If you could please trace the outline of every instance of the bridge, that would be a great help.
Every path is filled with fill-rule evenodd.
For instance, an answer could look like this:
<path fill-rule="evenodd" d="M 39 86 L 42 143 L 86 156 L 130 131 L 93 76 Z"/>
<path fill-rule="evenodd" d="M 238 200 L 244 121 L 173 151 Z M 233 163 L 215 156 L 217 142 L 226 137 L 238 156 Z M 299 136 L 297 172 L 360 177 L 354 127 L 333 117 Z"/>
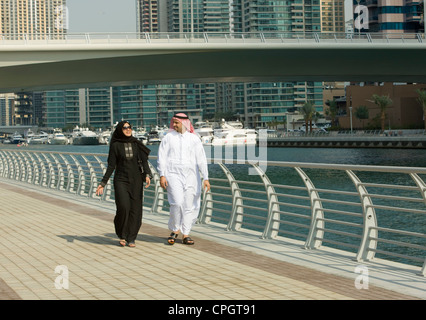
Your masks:
<path fill-rule="evenodd" d="M 22 135 L 29 130 L 36 132 L 38 128 L 38 126 L 36 125 L 21 125 L 19 126 L 0 126 L 0 134 L 5 134 L 3 133 L 9 134 L 13 134 L 13 133 L 17 132 Z"/>
<path fill-rule="evenodd" d="M 141 299 L 175 299 L 173 286 L 177 283 L 202 299 L 425 299 L 426 249 L 424 227 L 426 199 L 425 168 L 418 168 L 278 162 L 254 163 L 210 159 L 211 191 L 203 194 L 199 223 L 194 227 L 195 252 L 176 245 L 171 250 L 165 243 L 168 206 L 166 194 L 159 185 L 159 177 L 155 170 L 155 157 L 149 158 L 155 179 L 144 195 L 144 224 L 137 245 L 144 249 L 139 253 L 117 251 L 113 232 L 108 232 L 114 213 L 114 191 L 109 183 L 102 197 L 95 197 L 95 190 L 105 171 L 107 154 L 87 154 L 48 152 L 1 148 L 0 153 L 0 188 L 6 196 L 2 198 L 2 225 L 6 227 L 2 242 L 4 255 L 0 262 L 0 281 L 11 298 L 36 299 L 134 298 Z M 56 265 L 72 268 L 74 286 L 72 290 L 54 290 L 51 275 Z M 369 290 L 357 289 L 357 276 L 368 277 Z M 13 243 L 9 239 L 17 236 L 32 240 Z M 176 278 L 170 268 L 178 272 L 183 278 Z M 129 265 L 134 267 L 129 281 Z M 11 247 L 23 253 L 18 257 Z M 25 230 L 16 226 L 26 225 Z"/>
<path fill-rule="evenodd" d="M 63 89 L 80 87 L 125 85 L 147 83 L 221 82 L 248 81 L 367 81 L 426 82 L 426 42 L 423 34 L 397 34 L 295 33 L 183 33 L 127 33 L 123 34 L 68 34 L 62 39 L 56 39 L 51 35 L 0 35 L 0 92 L 16 92 L 30 90 Z"/>

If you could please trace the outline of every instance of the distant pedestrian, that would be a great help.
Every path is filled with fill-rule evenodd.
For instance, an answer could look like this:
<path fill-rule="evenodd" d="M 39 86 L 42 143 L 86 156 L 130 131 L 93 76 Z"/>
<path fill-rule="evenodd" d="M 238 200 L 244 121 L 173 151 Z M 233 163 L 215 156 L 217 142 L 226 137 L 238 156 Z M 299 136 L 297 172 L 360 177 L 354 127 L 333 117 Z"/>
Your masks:
<path fill-rule="evenodd" d="M 204 149 L 200 139 L 195 133 L 192 125 L 187 115 L 178 112 L 171 120 L 170 127 L 170 132 L 165 135 L 161 142 L 158 153 L 158 170 L 160 177 L 160 183 L 161 187 L 167 190 L 170 207 L 170 218 L 168 224 L 171 233 L 168 239 L 168 243 L 173 245 L 180 232 L 183 234 L 183 243 L 190 245 L 194 244 L 194 240 L 189 237 L 190 231 L 198 216 L 200 208 L 201 188 L 201 183 L 200 170 L 203 178 L 203 186 L 208 192 L 210 189 L 210 184 L 208 178 L 208 170 L 206 157 Z"/>
<path fill-rule="evenodd" d="M 111 139 L 108 160 L 108 166 L 103 178 L 96 191 L 96 195 L 102 195 L 105 186 L 115 169 L 114 181 L 114 185 L 116 209 L 116 214 L 114 219 L 115 231 L 120 240 L 119 241 L 121 246 L 129 245 L 129 247 L 135 247 L 135 241 L 142 223 L 142 215 L 143 183 L 146 183 L 145 189 L 149 187 L 152 176 L 148 163 L 148 157 L 150 150 L 137 139 L 132 136 L 132 127 L 128 121 L 120 121 L 116 127 Z"/>

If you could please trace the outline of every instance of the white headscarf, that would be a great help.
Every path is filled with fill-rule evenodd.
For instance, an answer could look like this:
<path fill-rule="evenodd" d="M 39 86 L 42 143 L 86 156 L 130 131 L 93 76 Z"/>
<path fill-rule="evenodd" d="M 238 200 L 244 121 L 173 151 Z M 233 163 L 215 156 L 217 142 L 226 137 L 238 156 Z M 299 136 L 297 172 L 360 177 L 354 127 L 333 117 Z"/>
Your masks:
<path fill-rule="evenodd" d="M 176 120 L 177 120 L 182 123 L 183 127 L 189 132 L 195 134 L 193 126 L 187 115 L 183 113 L 176 113 L 172 118 L 170 124 L 170 129 L 173 130 L 173 121 Z"/>

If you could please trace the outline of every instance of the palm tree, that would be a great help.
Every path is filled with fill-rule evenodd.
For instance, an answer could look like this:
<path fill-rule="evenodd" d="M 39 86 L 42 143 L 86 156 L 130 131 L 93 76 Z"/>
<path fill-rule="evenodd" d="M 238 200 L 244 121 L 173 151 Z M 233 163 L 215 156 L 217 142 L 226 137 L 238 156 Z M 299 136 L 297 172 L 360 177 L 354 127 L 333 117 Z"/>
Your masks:
<path fill-rule="evenodd" d="M 325 103 L 329 105 L 329 107 L 326 111 L 326 115 L 330 116 L 331 120 L 331 125 L 333 126 L 335 125 L 335 121 L 337 113 L 337 103 L 335 99 L 333 97 L 333 100 L 329 100 Z"/>
<path fill-rule="evenodd" d="M 362 128 L 364 128 L 364 120 L 369 118 L 369 111 L 367 107 L 363 105 L 361 105 L 355 109 L 355 117 L 362 121 Z"/>
<path fill-rule="evenodd" d="M 386 110 L 388 106 L 390 106 L 393 102 L 389 96 L 385 96 L 385 95 L 380 96 L 374 93 L 372 97 L 373 99 L 372 103 L 373 102 L 380 108 L 381 116 L 380 115 L 381 123 L 381 130 L 384 131 L 385 129 Z"/>
<path fill-rule="evenodd" d="M 308 101 L 306 102 L 305 102 L 300 110 L 300 111 L 304 118 L 305 122 L 306 134 L 308 131 L 308 122 L 310 126 L 310 132 L 312 132 L 312 120 L 314 116 L 315 112 L 315 108 L 313 103 L 312 101 Z"/>
<path fill-rule="evenodd" d="M 419 103 L 422 107 L 423 111 L 423 117 L 425 129 L 426 129 L 426 91 L 425 89 L 419 90 L 421 89 L 417 89 L 416 91 L 419 95 L 418 99 L 417 99 Z"/>

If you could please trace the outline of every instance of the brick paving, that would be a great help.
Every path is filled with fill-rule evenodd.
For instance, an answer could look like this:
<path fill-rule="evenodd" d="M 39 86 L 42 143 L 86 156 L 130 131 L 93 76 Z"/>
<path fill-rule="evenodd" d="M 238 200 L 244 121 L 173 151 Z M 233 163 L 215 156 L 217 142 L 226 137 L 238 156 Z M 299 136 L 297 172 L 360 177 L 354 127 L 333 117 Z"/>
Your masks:
<path fill-rule="evenodd" d="M 182 245 L 180 240 L 173 246 L 168 245 L 165 240 L 168 233 L 167 228 L 144 222 L 136 243 L 136 248 L 120 247 L 114 232 L 112 213 L 85 203 L 49 195 L 47 189 L 43 193 L 17 185 L 11 185 L 0 181 L 0 299 L 7 300 L 24 299 L 48 300 L 65 299 L 71 300 L 110 299 L 167 300 L 175 299 L 190 300 L 194 299 L 209 300 L 323 300 L 406 299 L 411 300 L 420 298 L 370 285 L 368 290 L 357 290 L 354 286 L 354 279 L 323 272 L 217 242 L 197 234 L 195 246 Z M 59 289 L 54 285 L 65 286 L 67 282 L 59 281 L 65 267 L 69 273 L 68 287 Z M 66 266 L 56 271 L 57 266 Z"/>

